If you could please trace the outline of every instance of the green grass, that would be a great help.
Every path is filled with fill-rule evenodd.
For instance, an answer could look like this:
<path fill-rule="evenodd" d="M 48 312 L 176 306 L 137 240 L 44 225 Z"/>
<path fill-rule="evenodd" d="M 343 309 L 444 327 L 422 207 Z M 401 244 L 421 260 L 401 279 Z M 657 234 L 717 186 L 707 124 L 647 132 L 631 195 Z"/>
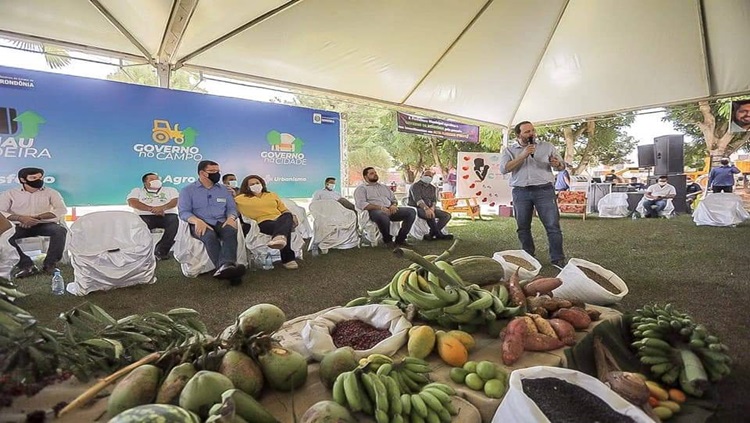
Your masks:
<path fill-rule="evenodd" d="M 562 218 L 566 257 L 587 259 L 615 272 L 628 284 L 630 292 L 618 307 L 624 311 L 632 310 L 646 303 L 674 303 L 677 308 L 692 315 L 696 321 L 704 323 L 730 347 L 734 362 L 732 375 L 720 384 L 721 408 L 715 421 L 743 421 L 750 413 L 750 383 L 750 334 L 743 302 L 750 297 L 750 255 L 749 251 L 750 227 L 747 223 L 734 228 L 696 227 L 688 215 L 669 220 L 592 219 Z M 19 281 L 20 290 L 33 295 L 19 300 L 19 304 L 36 316 L 45 324 L 56 324 L 56 317 L 60 312 L 90 301 L 105 308 L 117 318 L 147 311 L 165 311 L 174 307 L 190 307 L 200 311 L 210 330 L 217 331 L 232 323 L 238 314 L 252 305 L 263 302 L 273 303 L 284 309 L 289 318 L 312 313 L 327 307 L 342 304 L 388 282 L 393 274 L 407 263 L 382 247 L 335 251 L 313 258 L 308 255 L 296 272 L 277 267 L 274 271 L 248 272 L 241 287 L 229 287 L 227 283 L 206 276 L 190 279 L 182 276 L 175 260 L 158 263 L 156 284 L 93 293 L 85 297 L 56 297 L 50 293 L 49 276 L 40 276 Z M 520 248 L 515 233 L 515 221 L 509 217 L 478 222 L 458 219 L 451 223 L 451 231 L 461 239 L 455 256 L 474 254 L 491 255 L 497 251 Z M 549 263 L 546 238 L 539 222 L 535 220 L 533 230 L 537 246 L 537 256 L 544 265 L 543 274 L 554 276 L 556 271 Z M 451 244 L 442 242 L 415 243 L 415 249 L 422 254 L 438 253 Z M 73 279 L 72 267 L 62 267 L 66 282 Z"/>

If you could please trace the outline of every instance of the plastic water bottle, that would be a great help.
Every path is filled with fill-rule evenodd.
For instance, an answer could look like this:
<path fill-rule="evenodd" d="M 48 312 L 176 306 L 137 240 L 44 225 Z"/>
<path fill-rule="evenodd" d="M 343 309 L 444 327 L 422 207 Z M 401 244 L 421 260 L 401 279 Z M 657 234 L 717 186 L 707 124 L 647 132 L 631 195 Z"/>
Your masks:
<path fill-rule="evenodd" d="M 270 252 L 268 252 L 263 263 L 263 270 L 271 270 L 274 268 L 273 263 L 272 257 Z"/>
<path fill-rule="evenodd" d="M 63 277 L 61 274 L 60 270 L 56 268 L 54 271 L 51 284 L 52 291 L 54 295 L 64 295 L 65 291 L 65 285 Z"/>

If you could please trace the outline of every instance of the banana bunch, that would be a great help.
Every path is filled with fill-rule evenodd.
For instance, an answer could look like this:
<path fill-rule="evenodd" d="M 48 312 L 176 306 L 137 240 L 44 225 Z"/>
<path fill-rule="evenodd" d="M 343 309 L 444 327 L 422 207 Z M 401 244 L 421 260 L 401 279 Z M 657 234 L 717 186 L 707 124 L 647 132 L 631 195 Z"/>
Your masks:
<path fill-rule="evenodd" d="M 678 383 L 685 392 L 695 396 L 701 396 L 708 381 L 716 382 L 730 374 L 731 358 L 726 354 L 728 347 L 720 342 L 717 336 L 709 335 L 704 325 L 694 323 L 689 315 L 676 311 L 671 303 L 665 306 L 647 305 L 637 310 L 633 318 L 631 329 L 636 340 L 632 345 L 638 350 L 637 354 L 642 364 L 650 367 L 651 373 L 667 385 L 674 385 Z"/>
<path fill-rule="evenodd" d="M 355 412 L 361 412 L 374 416 L 377 423 L 416 421 L 437 421 L 450 422 L 453 415 L 458 414 L 450 401 L 455 392 L 450 386 L 438 383 L 430 383 L 426 375 L 431 370 L 424 360 L 406 356 L 400 363 L 395 363 L 390 357 L 380 354 L 373 354 L 361 360 L 357 369 L 339 375 L 333 385 L 333 400 Z"/>

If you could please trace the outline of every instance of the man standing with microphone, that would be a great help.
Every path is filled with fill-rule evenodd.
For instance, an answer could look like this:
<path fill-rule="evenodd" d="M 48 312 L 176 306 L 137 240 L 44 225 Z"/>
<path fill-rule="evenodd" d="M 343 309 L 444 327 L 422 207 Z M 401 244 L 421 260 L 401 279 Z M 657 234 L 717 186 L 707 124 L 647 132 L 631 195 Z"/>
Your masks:
<path fill-rule="evenodd" d="M 565 256 L 563 250 L 563 239 L 559 221 L 559 213 L 554 186 L 555 177 L 551 169 L 561 171 L 565 169 L 565 163 L 559 155 L 553 145 L 547 142 L 536 142 L 534 125 L 526 120 L 517 124 L 514 129 L 517 141 L 504 149 L 501 156 L 500 169 L 503 174 L 511 173 L 511 181 L 514 215 L 517 222 L 517 235 L 524 251 L 535 256 L 535 247 L 531 231 L 531 224 L 534 208 L 547 231 L 551 263 L 560 268 L 565 266 Z"/>

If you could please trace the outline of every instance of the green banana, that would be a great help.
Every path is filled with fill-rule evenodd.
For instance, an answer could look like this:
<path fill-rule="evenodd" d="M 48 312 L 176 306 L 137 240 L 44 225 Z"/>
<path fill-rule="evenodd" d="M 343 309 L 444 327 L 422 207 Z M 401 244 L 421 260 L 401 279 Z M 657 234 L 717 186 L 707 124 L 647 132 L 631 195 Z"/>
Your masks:
<path fill-rule="evenodd" d="M 664 340 L 656 338 L 650 337 L 644 337 L 643 340 L 642 345 L 661 349 L 668 351 L 672 351 L 672 346 Z"/>
<path fill-rule="evenodd" d="M 375 374 L 371 374 L 370 378 L 375 392 L 375 405 L 377 410 L 380 410 L 386 414 L 386 423 L 387 421 L 387 414 L 389 410 L 389 398 L 387 389 L 382 380 Z"/>
<path fill-rule="evenodd" d="M 344 307 L 351 307 L 364 305 L 368 303 L 370 298 L 371 297 L 358 297 L 346 303 Z"/>
<path fill-rule="evenodd" d="M 349 404 L 349 408 L 354 412 L 363 411 L 362 398 L 362 393 L 360 389 L 360 385 L 356 374 L 350 371 L 342 374 L 346 376 L 344 380 L 344 390 L 347 402 Z"/>
<path fill-rule="evenodd" d="M 367 290 L 366 292 L 369 298 L 383 298 L 388 296 L 389 294 L 389 285 L 387 284 L 382 287 L 378 289 L 374 290 Z"/>
<path fill-rule="evenodd" d="M 371 353 L 367 358 L 368 361 L 372 363 L 388 364 L 392 364 L 394 360 L 390 357 L 386 355 L 378 353 Z"/>
<path fill-rule="evenodd" d="M 402 375 L 411 380 L 415 382 L 418 386 L 417 390 L 419 390 L 422 385 L 429 383 L 429 379 L 423 373 L 419 373 L 412 371 L 407 368 L 403 368 L 399 370 Z"/>
<path fill-rule="evenodd" d="M 472 310 L 483 310 L 493 305 L 493 298 L 492 294 L 485 290 L 481 289 L 479 290 L 473 291 L 479 298 L 467 305 L 467 309 Z"/>
<path fill-rule="evenodd" d="M 459 292 L 451 287 L 447 287 L 445 290 L 438 285 L 430 283 L 428 284 L 428 288 L 431 294 L 438 298 L 446 304 L 452 304 L 456 302 L 460 297 Z"/>
<path fill-rule="evenodd" d="M 334 401 L 343 406 L 347 407 L 348 403 L 346 397 L 344 385 L 344 380 L 347 376 L 346 377 L 346 373 L 342 373 L 337 376 L 333 386 L 332 394 Z"/>
<path fill-rule="evenodd" d="M 449 385 L 442 383 L 437 382 L 433 382 L 424 386 L 424 389 L 428 389 L 433 388 L 444 392 L 450 396 L 456 395 L 456 392 L 454 388 L 453 388 Z"/>
<path fill-rule="evenodd" d="M 648 365 L 655 365 L 665 363 L 670 363 L 671 359 L 665 356 L 658 356 L 642 355 L 640 358 L 641 363 Z"/>
<path fill-rule="evenodd" d="M 442 405 L 451 401 L 451 396 L 445 392 L 435 387 L 429 387 L 425 386 L 427 387 L 423 387 L 423 392 L 428 392 L 434 396 L 439 400 Z"/>
<path fill-rule="evenodd" d="M 645 356 L 658 356 L 665 357 L 670 353 L 663 349 L 661 349 L 644 346 L 639 348 L 639 353 Z"/>
<path fill-rule="evenodd" d="M 379 375 L 379 377 L 386 389 L 388 397 L 389 411 L 390 415 L 396 415 L 401 414 L 402 410 L 402 404 L 400 399 L 401 393 L 397 382 L 392 378 L 388 376 Z"/>
<path fill-rule="evenodd" d="M 448 410 L 444 407 L 442 409 L 437 412 L 439 419 L 440 423 L 451 423 L 452 419 L 452 417 Z"/>
<path fill-rule="evenodd" d="M 366 372 L 362 372 L 359 377 L 360 377 L 361 386 L 364 388 L 363 392 L 365 392 L 368 397 L 374 401 L 376 398 L 376 394 L 373 379 L 372 381 L 373 374 Z"/>
<path fill-rule="evenodd" d="M 397 371 L 392 371 L 390 375 L 389 376 L 395 380 L 399 386 L 399 390 L 403 393 L 411 393 L 412 391 L 409 385 L 406 384 L 402 375 Z"/>
<path fill-rule="evenodd" d="M 383 363 L 377 370 L 377 374 L 381 376 L 387 376 L 391 371 L 393 367 L 392 364 L 388 363 Z"/>
<path fill-rule="evenodd" d="M 444 261 L 436 261 L 434 264 L 441 270 L 454 280 L 454 281 L 460 285 L 464 285 L 463 281 L 458 274 L 454 269 L 452 265 Z M 443 281 L 447 283 L 449 281 Z"/>
<path fill-rule="evenodd" d="M 661 381 L 668 385 L 672 385 L 673 384 L 677 381 L 682 366 L 676 366 L 671 369 L 665 373 L 661 375 Z"/>
<path fill-rule="evenodd" d="M 423 401 L 428 407 L 436 412 L 444 408 L 440 400 L 428 391 L 423 390 L 418 394 Z"/>
<path fill-rule="evenodd" d="M 402 392 L 410 392 L 408 393 L 418 392 L 420 389 L 420 384 L 406 375 L 403 369 L 401 369 L 396 372 L 392 373 L 398 373 L 399 379 L 407 389 L 402 388 Z"/>
<path fill-rule="evenodd" d="M 663 363 L 652 365 L 650 368 L 652 373 L 657 375 L 661 375 L 671 370 L 671 369 L 676 366 L 670 362 L 666 362 L 668 363 Z"/>
<path fill-rule="evenodd" d="M 402 413 L 406 415 L 412 414 L 411 413 L 411 398 L 410 394 L 406 393 L 402 393 L 400 397 L 400 401 L 402 405 Z"/>
<path fill-rule="evenodd" d="M 497 291 L 497 296 L 504 305 L 508 304 L 509 296 L 509 292 L 507 287 L 503 284 L 499 284 L 495 286 Z"/>
<path fill-rule="evenodd" d="M 432 309 L 439 308 L 445 305 L 443 301 L 431 294 L 426 293 L 418 289 L 415 289 L 408 285 L 405 285 L 401 294 L 403 299 L 421 309 Z"/>
<path fill-rule="evenodd" d="M 418 314 L 424 319 L 429 321 L 433 321 L 435 320 L 442 315 L 443 315 L 443 312 L 441 308 L 436 308 L 438 309 L 422 309 L 418 311 Z"/>
<path fill-rule="evenodd" d="M 423 418 L 426 418 L 428 414 L 428 410 L 427 406 L 421 396 L 417 394 L 412 394 L 411 399 L 412 409 L 413 413 Z"/>
<path fill-rule="evenodd" d="M 465 312 L 467 307 L 470 302 L 470 297 L 468 292 L 462 288 L 458 290 L 460 297 L 458 301 L 451 305 L 443 307 L 443 312 L 450 314 L 460 314 Z"/>
<path fill-rule="evenodd" d="M 403 368 L 416 373 L 429 373 L 431 370 L 429 366 L 430 365 L 418 363 L 404 363 Z"/>

